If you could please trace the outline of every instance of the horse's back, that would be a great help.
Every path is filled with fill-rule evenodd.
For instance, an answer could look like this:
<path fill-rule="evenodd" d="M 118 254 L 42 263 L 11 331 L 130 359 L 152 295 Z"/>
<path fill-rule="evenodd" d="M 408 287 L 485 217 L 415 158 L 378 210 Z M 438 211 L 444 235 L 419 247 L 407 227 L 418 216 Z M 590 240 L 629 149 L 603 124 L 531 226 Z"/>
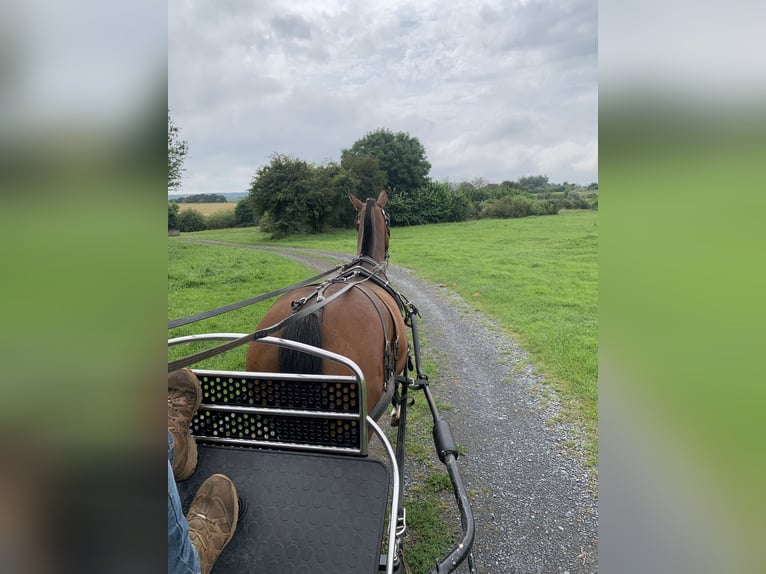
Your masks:
<path fill-rule="evenodd" d="M 308 331 L 303 327 L 292 331 L 290 338 L 318 346 L 324 349 L 347 357 L 359 365 L 366 379 L 368 392 L 368 410 L 372 410 L 378 399 L 383 395 L 386 382 L 387 340 L 389 344 L 388 353 L 396 353 L 391 364 L 396 373 L 402 372 L 406 364 L 407 348 L 406 329 L 396 302 L 383 288 L 371 282 L 364 282 L 348 290 L 337 299 L 321 307 L 315 315 L 321 328 L 321 345 L 316 345 L 316 341 L 301 340 L 299 333 Z M 259 330 L 278 323 L 293 313 L 293 302 L 310 296 L 305 305 L 316 305 L 316 287 L 310 286 L 292 291 L 281 297 L 264 316 L 257 326 Z M 248 371 L 269 372 L 281 372 L 279 349 L 273 346 L 255 343 L 250 344 L 247 354 L 246 367 Z M 342 365 L 329 361 L 322 361 L 321 373 L 347 375 L 347 370 Z M 347 283 L 338 283 L 329 286 L 323 293 L 323 297 L 330 297 L 345 287 Z M 290 326 L 274 333 L 276 337 L 285 336 Z M 398 338 L 398 349 L 392 348 Z"/>
<path fill-rule="evenodd" d="M 279 348 L 272 345 L 261 344 L 254 342 L 249 345 L 246 357 L 246 367 L 247 371 L 264 372 L 279 372 Z M 303 287 L 291 291 L 279 298 L 266 313 L 256 326 L 256 330 L 262 330 L 278 323 L 290 315 L 292 311 L 292 303 L 314 292 L 314 287 Z M 284 328 L 271 334 L 276 337 L 282 337 L 285 330 Z"/>
<path fill-rule="evenodd" d="M 370 362 L 370 357 L 377 354 L 372 350 L 379 347 L 383 351 L 385 343 L 381 320 L 387 320 L 388 311 L 378 313 L 372 305 L 368 297 L 357 288 L 349 290 L 336 300 L 325 305 L 312 315 L 318 319 L 321 326 L 321 344 L 322 348 L 350 358 L 359 364 Z M 271 307 L 258 324 L 256 328 L 260 330 L 278 323 L 293 313 L 293 303 L 316 293 L 316 287 L 310 287 L 293 290 L 284 295 Z M 274 372 L 279 371 L 278 356 L 278 349 L 271 345 L 263 345 L 255 342 L 250 344 L 247 356 L 246 366 L 248 370 Z M 343 288 L 344 284 L 330 285 L 322 295 L 329 298 Z M 329 374 L 348 374 L 344 372 L 333 373 L 332 369 L 344 369 L 330 362 L 326 362 L 323 371 Z M 290 322 L 288 326 L 275 332 L 273 336 L 282 337 L 289 331 Z M 304 305 L 313 305 L 317 303 L 316 297 L 312 297 Z M 316 343 L 302 338 L 289 337 L 310 344 Z M 294 337 L 301 330 L 297 330 L 293 332 Z"/>

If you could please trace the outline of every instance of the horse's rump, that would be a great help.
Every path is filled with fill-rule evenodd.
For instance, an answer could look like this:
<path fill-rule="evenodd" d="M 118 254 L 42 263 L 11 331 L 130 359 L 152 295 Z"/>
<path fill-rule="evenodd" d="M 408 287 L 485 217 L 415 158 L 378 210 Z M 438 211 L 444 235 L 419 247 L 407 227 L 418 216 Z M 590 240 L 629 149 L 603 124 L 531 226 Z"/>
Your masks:
<path fill-rule="evenodd" d="M 379 399 L 386 393 L 388 366 L 392 372 L 402 372 L 406 364 L 407 341 L 404 324 L 395 302 L 385 290 L 370 282 L 363 282 L 322 307 L 316 312 L 290 322 L 276 336 L 316 346 L 347 357 L 359 365 L 366 378 L 369 413 L 381 411 L 375 408 Z M 249 371 L 348 375 L 345 367 L 302 352 L 276 348 L 272 346 L 253 343 L 247 353 L 247 367 Z M 276 302 L 259 323 L 258 329 L 277 323 L 293 313 L 293 302 L 307 297 L 306 306 L 316 305 L 316 287 L 307 287 L 288 293 Z M 347 285 L 342 283 L 327 287 L 323 295 L 329 297 Z M 398 338 L 399 349 L 394 349 L 394 341 Z M 386 357 L 387 343 L 391 357 Z"/>

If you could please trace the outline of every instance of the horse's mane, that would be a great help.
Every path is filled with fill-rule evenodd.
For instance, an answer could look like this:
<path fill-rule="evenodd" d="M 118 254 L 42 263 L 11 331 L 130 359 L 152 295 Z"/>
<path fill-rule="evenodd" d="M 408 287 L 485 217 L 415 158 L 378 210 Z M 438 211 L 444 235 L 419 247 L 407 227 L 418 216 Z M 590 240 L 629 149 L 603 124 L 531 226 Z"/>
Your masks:
<path fill-rule="evenodd" d="M 373 245 L 372 219 L 371 210 L 372 206 L 377 202 L 374 198 L 367 198 L 366 203 L 364 223 L 364 234 L 362 240 L 360 256 L 370 256 Z"/>

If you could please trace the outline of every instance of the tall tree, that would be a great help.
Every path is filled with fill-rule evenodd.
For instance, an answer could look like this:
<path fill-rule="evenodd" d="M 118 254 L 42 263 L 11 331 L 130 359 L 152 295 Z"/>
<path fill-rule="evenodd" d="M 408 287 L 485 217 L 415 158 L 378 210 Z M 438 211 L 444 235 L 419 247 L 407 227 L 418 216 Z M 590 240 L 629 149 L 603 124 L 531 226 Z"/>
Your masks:
<path fill-rule="evenodd" d="M 368 157 L 377 160 L 379 167 L 386 175 L 386 184 L 392 195 L 408 195 L 426 184 L 431 166 L 427 159 L 425 147 L 417 139 L 404 132 L 395 133 L 387 129 L 382 128 L 367 134 L 362 138 L 354 143 L 351 148 L 342 150 L 342 166 L 350 165 L 351 157 Z"/>
<path fill-rule="evenodd" d="M 260 168 L 251 182 L 249 197 L 256 217 L 261 218 L 261 224 L 264 231 L 270 232 L 274 238 L 283 237 L 290 234 L 315 231 L 326 205 L 322 198 L 322 193 L 313 184 L 315 166 L 296 158 L 280 154 L 274 154 L 269 165 Z"/>
<path fill-rule="evenodd" d="M 181 139 L 180 130 L 173 122 L 168 107 L 168 190 L 175 190 L 179 188 L 181 184 L 181 175 L 183 171 L 183 165 L 188 149 L 188 144 L 185 140 Z"/>
<path fill-rule="evenodd" d="M 362 199 L 369 197 L 377 197 L 377 193 L 386 186 L 387 180 L 387 175 L 380 167 L 379 161 L 376 158 L 367 156 L 358 156 L 347 153 L 342 156 L 341 166 L 345 170 L 352 176 L 355 181 L 355 186 L 354 195 Z"/>
<path fill-rule="evenodd" d="M 517 183 L 518 187 L 527 192 L 538 192 L 543 191 L 545 187 L 549 185 L 549 178 L 544 175 L 537 175 L 533 176 L 520 177 Z"/>

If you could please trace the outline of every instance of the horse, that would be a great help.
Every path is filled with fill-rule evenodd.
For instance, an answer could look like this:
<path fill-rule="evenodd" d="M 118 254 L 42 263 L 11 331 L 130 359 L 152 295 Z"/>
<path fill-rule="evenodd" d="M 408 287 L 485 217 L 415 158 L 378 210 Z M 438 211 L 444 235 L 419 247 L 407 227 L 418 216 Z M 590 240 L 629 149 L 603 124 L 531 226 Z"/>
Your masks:
<path fill-rule="evenodd" d="M 377 198 L 368 198 L 365 203 L 349 193 L 350 199 L 357 212 L 357 255 L 338 275 L 318 285 L 312 285 L 292 290 L 277 300 L 258 323 L 258 331 L 286 320 L 286 326 L 274 332 L 274 336 L 306 343 L 350 358 L 361 368 L 367 384 L 367 411 L 376 421 L 386 409 L 395 389 L 395 377 L 404 373 L 408 362 L 409 351 L 402 300 L 389 285 L 386 273 L 390 235 L 389 219 L 384 209 L 388 199 L 387 191 L 382 190 Z M 342 365 L 300 352 L 256 342 L 249 345 L 246 357 L 247 371 L 340 375 L 350 374 Z M 316 308 L 316 312 L 306 312 L 307 307 Z M 299 313 L 294 321 L 287 318 Z"/>

